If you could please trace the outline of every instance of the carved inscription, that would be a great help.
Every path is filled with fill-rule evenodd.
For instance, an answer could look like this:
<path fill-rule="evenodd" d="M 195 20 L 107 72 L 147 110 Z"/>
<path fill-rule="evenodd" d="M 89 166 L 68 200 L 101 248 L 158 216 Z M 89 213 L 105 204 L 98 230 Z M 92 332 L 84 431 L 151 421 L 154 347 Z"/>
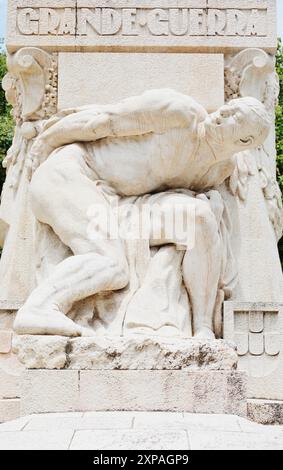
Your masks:
<path fill-rule="evenodd" d="M 98 6 L 94 8 L 52 8 L 44 7 L 40 8 L 24 7 L 17 8 L 17 25 L 18 33 L 25 36 L 45 36 L 49 35 L 62 36 L 86 36 L 94 34 L 98 36 L 167 36 L 254 36 L 263 37 L 267 36 L 267 9 L 250 9 L 176 8 L 102 8 Z"/>

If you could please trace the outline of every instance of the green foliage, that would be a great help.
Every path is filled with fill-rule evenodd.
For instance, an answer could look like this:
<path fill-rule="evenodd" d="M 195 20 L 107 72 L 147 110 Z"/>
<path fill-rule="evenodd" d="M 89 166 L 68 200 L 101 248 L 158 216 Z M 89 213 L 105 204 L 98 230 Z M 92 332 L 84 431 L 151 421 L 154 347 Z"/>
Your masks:
<path fill-rule="evenodd" d="M 276 139 L 277 161 L 277 169 L 278 181 L 283 194 L 283 46 L 281 40 L 279 40 L 276 61 L 276 67 L 279 78 L 280 86 L 280 92 L 278 105 L 276 109 Z M 279 251 L 282 265 L 283 267 L 283 237 L 279 243 Z"/>
<path fill-rule="evenodd" d="M 280 84 L 280 90 L 279 101 L 278 105 L 276 109 L 276 143 L 277 153 L 278 175 L 278 180 L 283 192 L 283 46 L 280 40 L 278 46 L 276 67 L 279 78 Z"/>
<path fill-rule="evenodd" d="M 0 193 L 5 177 L 5 171 L 2 166 L 2 162 L 6 155 L 7 151 L 11 145 L 13 136 L 14 124 L 13 120 L 11 116 L 11 106 L 7 102 L 5 98 L 5 93 L 1 86 L 0 87 Z M 6 64 L 6 57 L 4 53 L 0 53 L 0 84 L 1 84 L 3 78 L 7 71 Z"/>

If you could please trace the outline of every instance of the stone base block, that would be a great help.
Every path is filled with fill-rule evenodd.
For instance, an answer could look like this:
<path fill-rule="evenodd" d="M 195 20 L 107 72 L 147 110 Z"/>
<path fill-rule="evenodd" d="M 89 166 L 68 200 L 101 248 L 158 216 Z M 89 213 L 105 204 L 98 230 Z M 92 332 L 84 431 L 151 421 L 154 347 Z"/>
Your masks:
<path fill-rule="evenodd" d="M 20 399 L 16 398 L 17 399 L 0 399 L 0 423 L 1 423 L 19 418 L 21 414 Z"/>
<path fill-rule="evenodd" d="M 233 371 L 218 371 L 198 372 L 159 370 L 106 370 L 102 371 L 92 370 L 81 371 L 63 370 L 27 370 L 23 375 L 21 401 L 21 415 L 36 413 L 76 411 L 182 411 L 194 413 L 227 414 L 246 416 L 246 377 L 244 373 Z"/>
<path fill-rule="evenodd" d="M 149 337 L 139 335 L 124 337 L 103 337 L 77 338 L 73 339 L 59 336 L 27 336 L 14 336 L 13 345 L 13 350 L 27 369 L 61 369 L 84 370 L 161 370 L 212 371 L 224 370 L 231 371 L 237 368 L 238 357 L 234 344 L 223 340 L 203 341 L 192 339 Z"/>
<path fill-rule="evenodd" d="M 266 425 L 283 425 L 283 401 L 261 400 L 248 400 L 247 408 L 248 410 L 248 417 L 252 420 L 258 423 Z"/>

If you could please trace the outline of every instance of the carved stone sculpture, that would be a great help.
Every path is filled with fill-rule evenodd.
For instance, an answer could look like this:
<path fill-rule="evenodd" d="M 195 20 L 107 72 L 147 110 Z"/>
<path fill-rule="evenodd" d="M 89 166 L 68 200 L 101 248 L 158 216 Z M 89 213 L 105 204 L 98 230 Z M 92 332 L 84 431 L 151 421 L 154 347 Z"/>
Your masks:
<path fill-rule="evenodd" d="M 47 121 L 42 132 L 33 145 L 29 155 L 32 177 L 30 189 L 31 205 L 37 221 L 38 236 L 38 275 L 41 281 L 17 315 L 14 328 L 18 334 L 41 334 L 74 336 L 100 334 L 114 335 L 141 333 L 170 336 L 194 336 L 201 339 L 210 339 L 221 330 L 220 310 L 224 298 L 228 298 L 237 278 L 229 237 L 230 223 L 225 205 L 217 189 L 235 171 L 235 153 L 261 146 L 268 136 L 271 122 L 269 115 L 262 103 L 253 98 L 236 99 L 209 115 L 204 108 L 188 96 L 166 89 L 150 91 L 117 104 L 105 106 L 93 106 L 67 110 Z M 118 209 L 118 223 L 127 233 L 133 229 L 136 219 L 121 209 L 126 205 L 140 209 L 145 205 L 152 207 L 157 204 L 161 213 L 159 238 L 153 235 L 154 211 L 150 210 L 150 222 L 146 236 L 123 240 L 101 228 L 101 220 L 96 208 L 105 208 L 108 215 Z M 164 222 L 167 211 L 176 207 L 187 222 L 183 238 L 169 237 Z M 83 315 L 82 300 L 91 316 Z M 195 229 L 191 238 L 192 223 Z M 186 220 L 188 213 L 194 216 Z"/>

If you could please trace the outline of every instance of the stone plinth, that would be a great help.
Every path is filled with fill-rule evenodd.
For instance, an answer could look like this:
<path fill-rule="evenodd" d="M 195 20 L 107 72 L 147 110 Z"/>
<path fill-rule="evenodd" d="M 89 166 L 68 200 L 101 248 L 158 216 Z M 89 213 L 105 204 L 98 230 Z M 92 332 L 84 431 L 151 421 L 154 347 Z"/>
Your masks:
<path fill-rule="evenodd" d="M 237 354 L 233 343 L 220 340 L 207 342 L 191 339 L 184 339 L 136 336 L 120 337 L 90 337 L 72 339 L 58 336 L 14 336 L 13 349 L 27 369 L 61 369 L 84 370 L 163 370 L 210 371 L 231 371 L 237 368 Z"/>
<path fill-rule="evenodd" d="M 197 413 L 246 415 L 247 406 L 246 395 L 246 378 L 244 373 L 235 371 L 221 371 L 191 372 L 179 370 L 85 370 L 81 371 L 71 370 L 27 370 L 23 375 L 22 381 L 21 404 L 21 415 L 48 412 L 86 411 L 173 411 Z"/>
<path fill-rule="evenodd" d="M 184 411 L 198 413 L 221 413 L 246 415 L 246 385 L 245 374 L 237 371 L 237 354 L 233 344 L 221 340 L 206 342 L 189 339 L 172 340 L 167 338 L 138 336 L 109 338 L 99 337 L 69 339 L 65 337 L 37 336 L 19 336 L 14 338 L 13 348 L 27 369 L 23 375 L 21 395 L 22 414 L 27 414 L 43 412 L 132 410 L 139 411 Z"/>

